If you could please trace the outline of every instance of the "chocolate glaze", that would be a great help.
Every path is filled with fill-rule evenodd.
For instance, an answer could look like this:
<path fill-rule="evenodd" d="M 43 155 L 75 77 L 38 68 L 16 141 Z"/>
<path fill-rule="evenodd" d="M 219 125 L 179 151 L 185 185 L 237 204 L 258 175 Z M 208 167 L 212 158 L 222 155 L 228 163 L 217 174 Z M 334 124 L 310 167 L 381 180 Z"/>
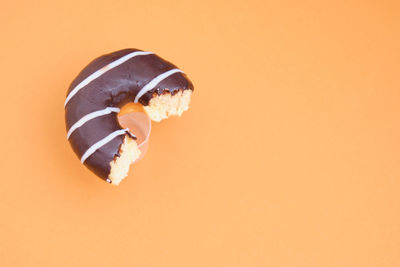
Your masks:
<path fill-rule="evenodd" d="M 101 110 L 107 107 L 121 107 L 125 104 L 134 100 L 140 89 L 148 83 L 155 77 L 169 70 L 176 68 L 176 66 L 154 54 L 148 54 L 135 57 L 110 70 L 88 84 L 77 92 L 67 103 L 65 109 L 65 117 L 67 131 L 74 124 L 84 116 L 95 111 Z M 79 158 L 94 144 L 111 133 L 121 128 L 117 118 L 117 113 L 112 113 L 95 118 L 87 122 L 73 132 L 69 139 L 71 146 Z M 110 162 L 119 156 L 119 151 L 126 134 L 116 137 L 88 157 L 84 163 L 87 167 L 104 180 L 108 177 L 111 169 Z M 160 95 L 165 92 L 169 92 L 174 95 L 178 90 L 193 90 L 193 85 L 184 73 L 175 73 L 162 81 L 154 88 L 143 95 L 138 101 L 143 105 L 148 105 L 152 97 L 156 94 Z M 70 86 L 67 95 L 81 82 L 93 73 L 114 61 L 130 53 L 142 50 L 132 49 L 125 49 L 104 55 L 94 60 L 85 67 L 73 81 Z"/>

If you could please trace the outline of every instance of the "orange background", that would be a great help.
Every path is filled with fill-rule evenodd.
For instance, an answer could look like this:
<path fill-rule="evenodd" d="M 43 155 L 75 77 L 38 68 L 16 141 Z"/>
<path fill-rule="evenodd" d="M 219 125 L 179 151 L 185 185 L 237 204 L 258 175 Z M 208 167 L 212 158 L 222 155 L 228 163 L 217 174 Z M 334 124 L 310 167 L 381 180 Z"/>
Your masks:
<path fill-rule="evenodd" d="M 398 1 L 173 1 L 2 1 L 0 15 L 1 122 L 2 180 L 0 191 L 0 266 L 364 266 L 400 266 L 400 129 L 399 125 L 400 69 L 400 5 Z M 111 186 L 97 178 L 81 165 L 66 139 L 63 105 L 69 83 L 88 62 L 99 55 L 126 47 L 133 47 L 156 52 L 181 67 L 195 83 L 195 92 L 190 110 L 181 117 L 153 125 L 149 152 L 144 160 L 133 166 L 127 179 L 118 187 Z"/>

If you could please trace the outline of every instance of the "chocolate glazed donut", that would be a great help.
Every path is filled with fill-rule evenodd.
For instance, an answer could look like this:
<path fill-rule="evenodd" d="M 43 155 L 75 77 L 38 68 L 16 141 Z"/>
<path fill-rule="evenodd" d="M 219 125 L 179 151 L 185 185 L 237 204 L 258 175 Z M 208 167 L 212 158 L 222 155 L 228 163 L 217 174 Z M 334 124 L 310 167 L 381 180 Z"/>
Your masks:
<path fill-rule="evenodd" d="M 85 165 L 97 175 L 108 182 L 117 185 L 127 174 L 130 164 L 139 157 L 140 151 L 137 147 L 135 134 L 126 129 L 122 129 L 118 121 L 117 115 L 121 107 L 129 102 L 138 102 L 143 105 L 145 111 L 152 120 L 159 121 L 172 115 L 181 115 L 183 111 L 188 109 L 193 86 L 191 82 L 184 73 L 171 63 L 152 53 L 134 49 L 125 49 L 104 55 L 94 60 L 85 67 L 73 81 L 69 88 L 64 106 L 67 132 L 67 137 L 74 151 L 81 161 Z"/>

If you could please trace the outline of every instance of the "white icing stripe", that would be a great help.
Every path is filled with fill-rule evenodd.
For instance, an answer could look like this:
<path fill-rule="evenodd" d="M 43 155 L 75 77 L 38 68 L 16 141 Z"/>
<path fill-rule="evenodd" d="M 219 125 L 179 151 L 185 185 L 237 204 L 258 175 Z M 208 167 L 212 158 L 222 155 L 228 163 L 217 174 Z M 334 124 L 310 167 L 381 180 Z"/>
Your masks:
<path fill-rule="evenodd" d="M 93 73 L 81 82 L 70 92 L 65 101 L 64 106 L 65 107 L 66 105 L 73 96 L 81 89 L 85 86 L 105 73 L 110 70 L 122 64 L 128 60 L 136 56 L 153 54 L 153 52 L 137 51 L 128 54 L 112 62 L 100 69 Z"/>
<path fill-rule="evenodd" d="M 83 155 L 81 158 L 81 163 L 84 163 L 86 159 L 90 156 L 97 150 L 109 142 L 113 139 L 118 136 L 126 133 L 130 129 L 122 129 L 113 132 L 96 143 L 91 146 Z"/>
<path fill-rule="evenodd" d="M 69 139 L 70 135 L 77 129 L 87 122 L 97 117 L 109 114 L 113 112 L 119 112 L 120 110 L 119 108 L 109 107 L 105 108 L 105 109 L 93 112 L 88 114 L 84 116 L 80 119 L 74 124 L 72 125 L 67 134 L 67 139 Z"/>
<path fill-rule="evenodd" d="M 179 73 L 178 72 L 182 73 L 184 72 L 178 69 L 173 69 L 159 75 L 152 80 L 141 89 L 136 96 L 134 102 L 138 102 L 138 101 L 140 98 L 142 96 L 147 92 L 153 89 L 158 84 L 163 80 L 172 75 L 175 73 Z"/>

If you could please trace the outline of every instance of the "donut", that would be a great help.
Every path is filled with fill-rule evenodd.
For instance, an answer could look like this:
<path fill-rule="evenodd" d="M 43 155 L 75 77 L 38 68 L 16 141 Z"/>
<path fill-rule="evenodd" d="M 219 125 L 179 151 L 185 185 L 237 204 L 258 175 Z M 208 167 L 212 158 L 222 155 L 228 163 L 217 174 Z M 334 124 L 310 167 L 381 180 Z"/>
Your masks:
<path fill-rule="evenodd" d="M 160 121 L 171 116 L 179 116 L 188 109 L 193 89 L 193 84 L 184 73 L 173 64 L 152 53 L 136 49 L 124 49 L 101 56 L 95 59 L 84 68 L 72 82 L 68 90 L 64 105 L 67 134 L 67 138 L 71 145 L 73 150 L 83 164 L 99 177 L 111 184 L 118 185 L 127 175 L 130 166 L 140 155 L 135 134 L 128 129 L 123 129 L 118 121 L 118 113 L 123 106 L 132 102 L 141 104 L 145 112 L 152 121 Z"/>

